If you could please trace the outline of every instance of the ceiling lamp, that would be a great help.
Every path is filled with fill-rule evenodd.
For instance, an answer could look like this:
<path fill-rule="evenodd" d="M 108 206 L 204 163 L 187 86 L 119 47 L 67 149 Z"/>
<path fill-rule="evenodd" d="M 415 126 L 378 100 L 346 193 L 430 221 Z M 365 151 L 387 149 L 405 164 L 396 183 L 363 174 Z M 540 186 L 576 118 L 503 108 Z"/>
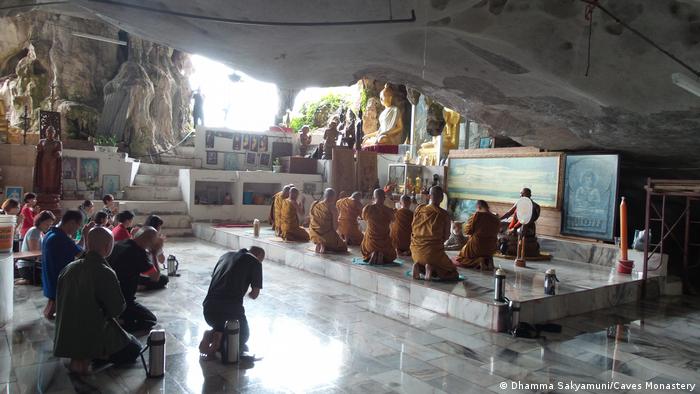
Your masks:
<path fill-rule="evenodd" d="M 677 73 L 673 73 L 671 76 L 672 82 L 679 87 L 684 89 L 689 92 L 699 97 L 700 97 L 700 82 L 689 77 L 683 74 Z"/>

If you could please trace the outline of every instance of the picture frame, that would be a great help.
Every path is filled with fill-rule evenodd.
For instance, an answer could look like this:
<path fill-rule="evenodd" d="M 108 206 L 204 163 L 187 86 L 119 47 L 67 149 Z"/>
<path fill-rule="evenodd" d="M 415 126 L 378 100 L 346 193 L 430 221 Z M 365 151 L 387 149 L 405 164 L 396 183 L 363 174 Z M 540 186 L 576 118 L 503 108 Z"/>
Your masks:
<path fill-rule="evenodd" d="M 565 167 L 563 201 L 560 231 L 562 235 L 569 235 L 595 239 L 610 242 L 614 241 L 615 223 L 618 203 L 617 199 L 619 188 L 619 154 L 576 154 L 565 156 Z"/>
<path fill-rule="evenodd" d="M 247 134 L 243 134 L 242 137 L 242 145 L 241 149 L 245 151 L 249 150 L 250 146 L 250 138 L 251 136 Z"/>
<path fill-rule="evenodd" d="M 11 198 L 17 200 L 21 204 L 23 200 L 23 194 L 24 196 L 23 187 L 19 186 L 6 186 L 4 190 L 5 194 L 5 199 L 9 199 Z"/>
<path fill-rule="evenodd" d="M 233 171 L 238 170 L 238 159 L 239 153 L 232 153 L 228 152 L 230 153 L 225 153 L 224 158 L 224 170 L 231 170 Z"/>
<path fill-rule="evenodd" d="M 120 176 L 112 174 L 107 175 L 107 174 L 102 177 L 102 195 L 109 194 L 114 195 L 118 193 L 121 189 L 120 184 Z"/>
<path fill-rule="evenodd" d="M 206 154 L 206 161 L 207 165 L 217 165 L 218 163 L 218 152 L 216 151 L 207 151 Z"/>
<path fill-rule="evenodd" d="M 77 158 L 73 157 L 65 157 L 65 155 L 62 159 L 62 170 L 63 178 L 64 182 L 70 179 L 74 180 L 78 178 L 78 162 Z"/>
<path fill-rule="evenodd" d="M 494 138 L 492 137 L 481 137 L 479 141 L 479 149 L 489 149 L 494 147 Z"/>
<path fill-rule="evenodd" d="M 240 151 L 241 149 L 241 134 L 239 133 L 235 133 L 233 134 L 232 143 L 232 150 L 235 151 Z"/>
<path fill-rule="evenodd" d="M 260 136 L 260 140 L 258 146 L 258 151 L 262 153 L 263 152 L 268 152 L 268 136 L 266 135 L 262 135 L 264 136 Z"/>
<path fill-rule="evenodd" d="M 76 179 L 64 179 L 62 183 L 62 187 L 64 192 L 73 192 L 78 190 L 78 184 Z"/>
<path fill-rule="evenodd" d="M 259 159 L 259 166 L 264 167 L 269 167 L 270 165 L 270 154 L 268 153 L 261 153 Z"/>
<path fill-rule="evenodd" d="M 80 158 L 80 167 L 79 180 L 87 184 L 90 183 L 97 184 L 100 179 L 99 163 L 99 159 L 95 158 Z"/>
<path fill-rule="evenodd" d="M 206 130 L 205 135 L 205 144 L 206 148 L 210 149 L 214 148 L 215 142 L 215 135 L 214 131 L 210 130 Z"/>
<path fill-rule="evenodd" d="M 256 136 L 252 135 L 250 137 L 250 142 L 249 151 L 254 152 L 258 152 L 258 148 L 260 139 L 260 136 Z"/>
<path fill-rule="evenodd" d="M 256 165 L 257 161 L 257 154 L 252 152 L 248 152 L 246 155 L 246 164 L 249 165 L 253 166 Z"/>

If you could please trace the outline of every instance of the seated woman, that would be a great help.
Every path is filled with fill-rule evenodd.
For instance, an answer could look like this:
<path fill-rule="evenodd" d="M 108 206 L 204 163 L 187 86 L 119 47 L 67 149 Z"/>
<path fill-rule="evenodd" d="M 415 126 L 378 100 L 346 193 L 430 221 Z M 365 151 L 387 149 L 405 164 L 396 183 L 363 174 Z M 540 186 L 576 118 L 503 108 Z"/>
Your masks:
<path fill-rule="evenodd" d="M 78 207 L 78 211 L 83 215 L 83 226 L 87 225 L 90 221 L 92 217 L 92 214 L 94 210 L 94 205 L 91 200 L 87 199 Z M 76 239 L 79 240 L 82 238 L 82 226 L 76 234 Z"/>
<path fill-rule="evenodd" d="M 126 210 L 117 214 L 116 218 L 117 224 L 112 231 L 114 239 L 114 242 L 118 242 L 130 239 L 131 238 L 131 234 L 129 229 L 132 227 L 135 215 L 130 211 Z"/>
<path fill-rule="evenodd" d="M 45 210 L 35 217 L 34 224 L 26 233 L 21 246 L 21 252 L 41 252 L 41 241 L 45 232 L 49 229 L 56 219 L 54 215 L 51 211 Z M 26 285 L 34 283 L 33 271 L 33 267 L 36 262 L 31 260 L 18 260 L 17 265 L 19 273 L 19 278 L 15 280 L 15 284 L 20 285 Z"/>
<path fill-rule="evenodd" d="M 101 211 L 98 211 L 93 217 L 93 221 L 95 225 L 95 227 L 101 227 L 109 229 L 111 228 L 108 221 L 108 216 L 105 212 Z"/>
<path fill-rule="evenodd" d="M 482 200 L 478 200 L 476 204 L 477 210 L 470 218 L 465 227 L 465 232 L 468 237 L 467 242 L 461 250 L 456 260 L 462 267 L 469 268 L 476 268 L 488 270 L 493 269 L 493 262 L 492 255 L 497 249 L 497 236 L 500 222 L 499 217 L 490 211 L 488 203 Z"/>

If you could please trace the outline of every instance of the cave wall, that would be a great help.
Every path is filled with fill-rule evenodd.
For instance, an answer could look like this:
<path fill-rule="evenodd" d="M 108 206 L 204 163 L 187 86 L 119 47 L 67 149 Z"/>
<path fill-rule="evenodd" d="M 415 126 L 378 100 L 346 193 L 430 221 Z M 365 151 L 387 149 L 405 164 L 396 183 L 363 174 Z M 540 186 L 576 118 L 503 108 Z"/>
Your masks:
<path fill-rule="evenodd" d="M 129 36 L 129 47 L 73 36 L 73 31 L 117 39 L 120 30 L 104 22 L 64 15 L 35 11 L 0 18 L 0 98 L 4 101 L 11 126 L 20 128 L 25 105 L 29 109 L 31 120 L 31 131 L 38 131 L 38 111 L 52 109 L 52 84 L 54 88 L 53 109 L 62 113 L 63 138 L 85 139 L 101 134 L 112 135 L 125 142 L 122 149 L 136 156 L 146 154 L 149 148 L 161 150 L 170 147 L 190 128 L 190 91 L 187 79 L 190 68 L 188 56 L 180 51 Z M 120 99 L 118 103 L 113 103 L 116 94 Z"/>

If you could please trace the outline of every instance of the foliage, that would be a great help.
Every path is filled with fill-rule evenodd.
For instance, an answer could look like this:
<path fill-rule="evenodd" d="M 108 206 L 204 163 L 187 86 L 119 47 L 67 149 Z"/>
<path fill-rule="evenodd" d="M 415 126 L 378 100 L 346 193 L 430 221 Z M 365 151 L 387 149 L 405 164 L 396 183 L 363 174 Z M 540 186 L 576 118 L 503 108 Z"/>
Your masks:
<path fill-rule="evenodd" d="M 312 128 L 319 128 L 325 126 L 330 115 L 336 113 L 340 107 L 348 108 L 351 104 L 347 97 L 344 95 L 333 93 L 329 93 L 316 101 L 308 102 L 302 105 L 301 111 L 301 115 L 291 119 L 290 126 L 296 133 L 304 125 L 308 125 Z"/>
<path fill-rule="evenodd" d="M 368 94 L 366 89 L 362 88 L 360 92 L 360 110 L 364 111 L 365 107 L 366 109 L 367 102 L 369 98 Z"/>
<path fill-rule="evenodd" d="M 98 146 L 117 146 L 118 144 L 117 140 L 115 136 L 99 135 L 101 136 L 96 136 L 94 140 L 94 144 Z"/>

